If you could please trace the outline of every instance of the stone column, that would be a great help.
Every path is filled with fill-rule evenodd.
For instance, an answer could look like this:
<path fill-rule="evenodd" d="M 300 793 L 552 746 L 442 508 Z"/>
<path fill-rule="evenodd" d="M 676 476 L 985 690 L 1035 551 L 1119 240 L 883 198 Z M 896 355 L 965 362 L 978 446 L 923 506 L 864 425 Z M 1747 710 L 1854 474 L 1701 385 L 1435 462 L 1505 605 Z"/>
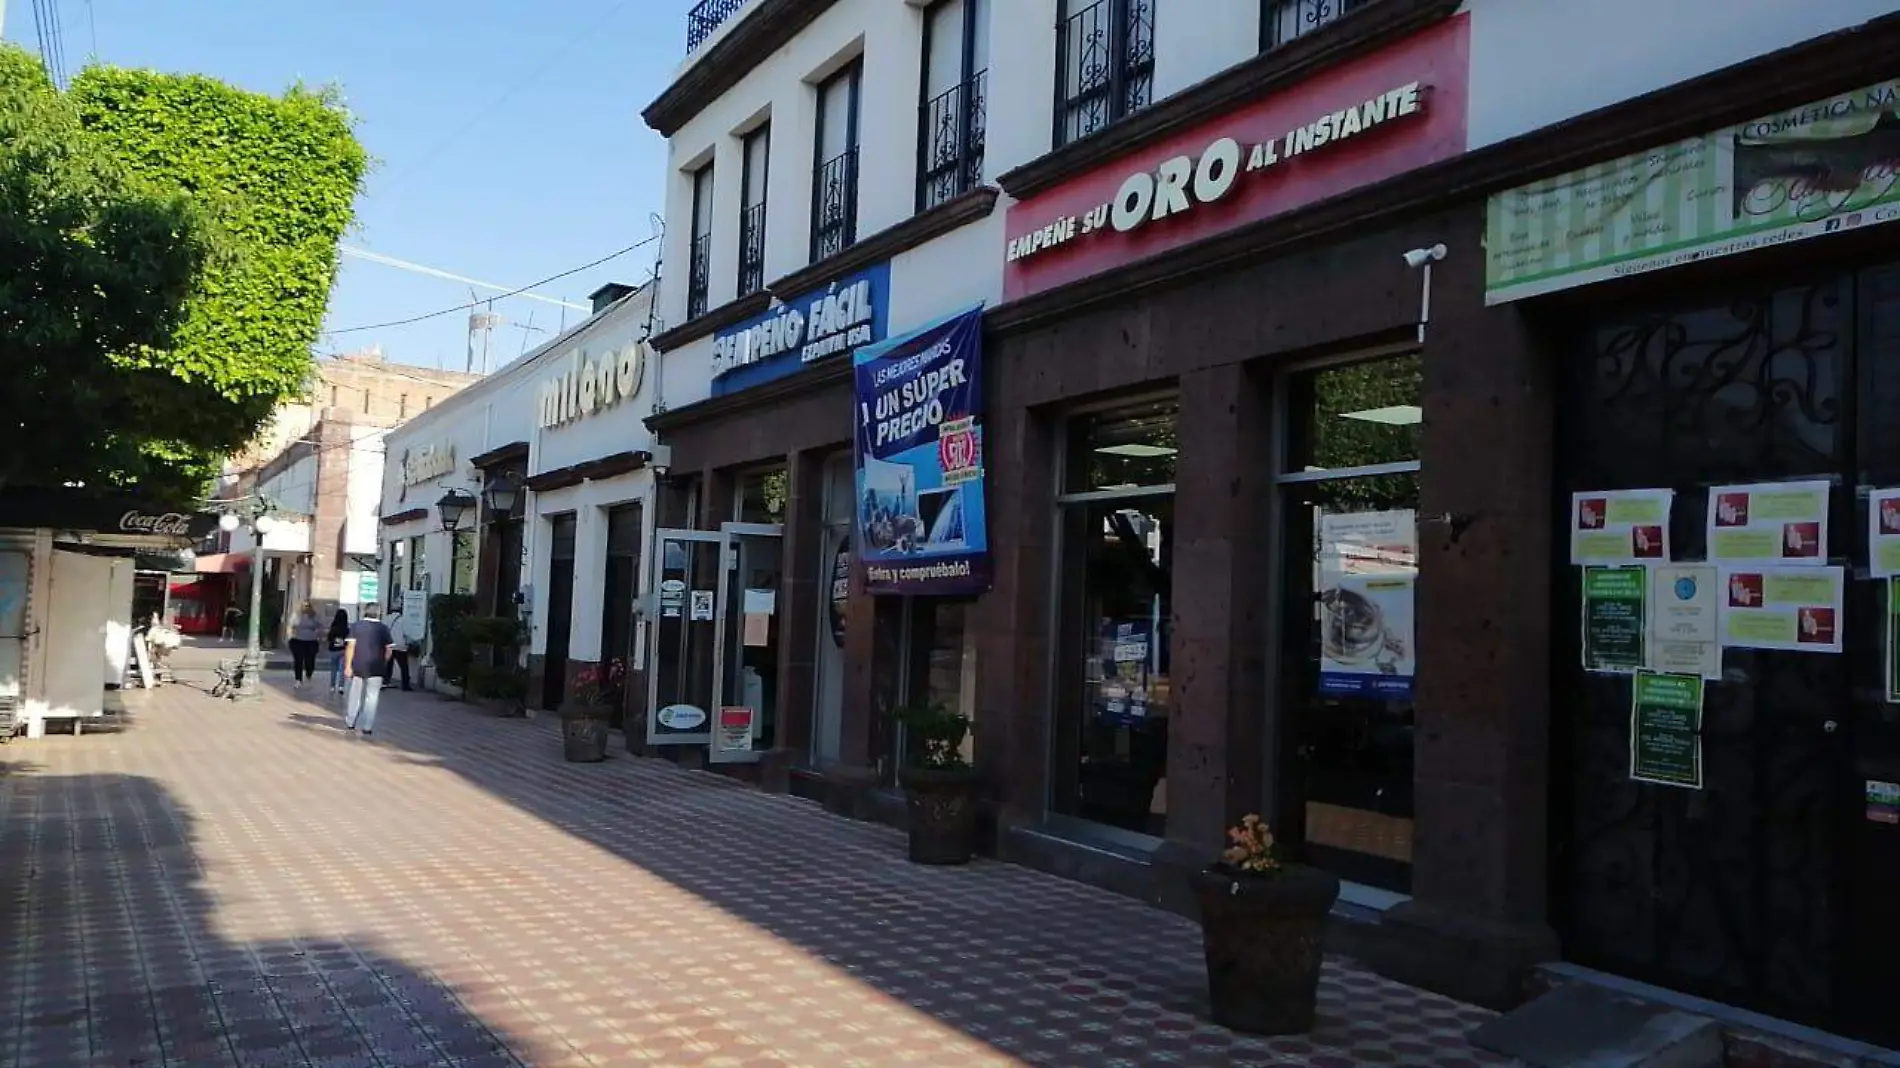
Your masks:
<path fill-rule="evenodd" d="M 1225 830 L 1243 814 L 1258 811 L 1261 788 L 1262 731 L 1267 711 L 1264 691 L 1264 579 L 1269 558 L 1267 518 L 1271 481 L 1267 399 L 1259 382 L 1243 366 L 1231 364 L 1185 375 L 1180 380 L 1179 446 L 1172 553 L 1173 582 L 1166 841 L 1156 855 L 1162 903 L 1185 911 L 1191 900 L 1185 875 L 1210 863 L 1222 846 Z"/>
<path fill-rule="evenodd" d="M 1392 960 L 1375 962 L 1392 976 L 1482 1003 L 1505 1004 L 1517 998 L 1526 967 L 1557 955 L 1557 942 L 1546 921 L 1550 612 L 1554 393 L 1551 366 L 1516 305 L 1486 309 L 1482 296 L 1484 257 L 1476 219 L 1436 273 L 1434 313 L 1424 352 L 1424 432 L 1421 483 L 1413 899 L 1387 912 L 1385 926 L 1405 944 Z"/>
<path fill-rule="evenodd" d="M 778 727 L 774 750 L 765 756 L 761 784 L 777 793 L 789 791 L 789 769 L 811 750 L 817 665 L 816 656 L 820 615 L 821 559 L 824 493 L 824 455 L 809 449 L 788 456 L 788 495 L 784 525 L 778 605 L 780 637 L 778 656 Z"/>

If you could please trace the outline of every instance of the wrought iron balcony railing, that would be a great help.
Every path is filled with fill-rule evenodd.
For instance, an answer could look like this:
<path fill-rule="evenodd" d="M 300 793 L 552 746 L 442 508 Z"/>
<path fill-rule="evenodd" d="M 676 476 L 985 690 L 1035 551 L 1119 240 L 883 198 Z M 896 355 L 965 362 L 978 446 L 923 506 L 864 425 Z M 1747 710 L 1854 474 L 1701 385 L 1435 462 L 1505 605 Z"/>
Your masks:
<path fill-rule="evenodd" d="M 691 320 L 705 314 L 708 309 L 709 283 L 709 265 L 711 241 L 710 233 L 696 235 L 693 239 L 690 252 L 687 307 L 687 319 Z"/>
<path fill-rule="evenodd" d="M 1261 50 L 1268 51 L 1340 19 L 1367 5 L 1371 0 L 1264 0 L 1262 23 Z"/>
<path fill-rule="evenodd" d="M 745 297 L 764 288 L 765 236 L 766 204 L 761 202 L 743 210 L 740 217 L 739 238 L 739 263 L 736 296 Z"/>
<path fill-rule="evenodd" d="M 973 188 L 982 182 L 985 141 L 987 71 L 981 73 L 925 102 L 921 108 L 917 210 L 927 210 Z"/>
<path fill-rule="evenodd" d="M 1155 58 L 1154 20 L 1156 0 L 1099 0 L 1066 17 L 1058 29 L 1055 145 L 1059 146 L 1080 139 L 1148 106 L 1152 102 Z"/>
<path fill-rule="evenodd" d="M 701 0 L 688 11 L 687 48 L 688 54 L 695 50 L 735 13 L 747 4 L 748 0 Z"/>
<path fill-rule="evenodd" d="M 815 263 L 839 252 L 855 243 L 857 218 L 858 148 L 854 146 L 817 166 L 814 173 L 811 254 L 811 260 Z"/>

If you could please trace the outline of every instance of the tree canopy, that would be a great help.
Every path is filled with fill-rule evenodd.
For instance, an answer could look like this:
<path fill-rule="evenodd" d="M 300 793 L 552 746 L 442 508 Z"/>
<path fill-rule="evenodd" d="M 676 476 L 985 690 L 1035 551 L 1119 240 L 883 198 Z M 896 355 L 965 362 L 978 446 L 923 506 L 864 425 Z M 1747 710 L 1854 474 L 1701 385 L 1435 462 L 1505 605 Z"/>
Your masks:
<path fill-rule="evenodd" d="M 222 457 L 247 445 L 280 403 L 303 395 L 312 371 L 311 354 L 336 272 L 336 244 L 348 226 L 368 160 L 333 96 L 297 87 L 278 98 L 242 91 L 209 78 L 91 67 L 61 94 L 26 52 L 0 46 L 0 374 L 18 398 L 0 417 L 0 481 L 117 483 L 177 494 L 199 491 Z"/>

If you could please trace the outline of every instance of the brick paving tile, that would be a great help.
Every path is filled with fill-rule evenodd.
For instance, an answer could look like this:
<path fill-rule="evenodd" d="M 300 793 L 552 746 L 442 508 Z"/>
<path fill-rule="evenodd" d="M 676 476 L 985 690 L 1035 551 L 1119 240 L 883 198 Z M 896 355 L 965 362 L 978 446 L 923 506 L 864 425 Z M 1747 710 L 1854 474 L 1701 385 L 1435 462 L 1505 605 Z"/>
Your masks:
<path fill-rule="evenodd" d="M 1342 959 L 1327 962 L 1317 1031 L 1276 1041 L 1236 1036 L 1207 1022 L 1197 930 L 1190 922 L 1078 884 L 990 861 L 950 870 L 909 865 L 896 831 L 828 816 L 812 804 L 622 754 L 602 765 L 566 765 L 553 723 L 497 719 L 427 694 L 386 694 L 374 742 L 346 735 L 335 704 L 274 677 L 264 701 L 243 706 L 204 695 L 213 651 L 180 651 L 181 684 L 129 695 L 122 725 L 0 748 L 0 1068 L 139 1066 L 482 1068 L 646 1066 L 844 1066 L 1383 1065 L 1443 1068 L 1501 1065 L 1462 1039 L 1487 1013 L 1383 980 Z"/>

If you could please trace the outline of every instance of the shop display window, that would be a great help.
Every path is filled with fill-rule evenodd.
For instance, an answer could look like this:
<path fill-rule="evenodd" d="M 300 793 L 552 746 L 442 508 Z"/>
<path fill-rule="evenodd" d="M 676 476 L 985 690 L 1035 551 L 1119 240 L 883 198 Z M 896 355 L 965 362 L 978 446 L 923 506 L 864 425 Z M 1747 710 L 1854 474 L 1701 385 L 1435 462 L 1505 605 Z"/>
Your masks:
<path fill-rule="evenodd" d="M 1415 606 L 1419 506 L 1420 362 L 1416 354 L 1310 370 L 1284 379 L 1287 453 L 1279 480 L 1283 573 L 1279 721 L 1287 764 L 1280 779 L 1289 789 L 1282 811 L 1296 812 L 1298 825 L 1279 830 L 1310 861 L 1355 881 L 1403 892 L 1409 890 L 1413 840 L 1413 691 L 1418 639 Z"/>
<path fill-rule="evenodd" d="M 743 472 L 736 478 L 735 505 L 735 518 L 738 522 L 783 524 L 789 492 L 789 479 L 787 470 L 781 467 Z"/>
<path fill-rule="evenodd" d="M 1061 543 L 1058 699 L 1054 717 L 1051 808 L 1055 813 L 1147 835 L 1162 836 L 1167 816 L 1166 766 L 1171 698 L 1169 645 L 1178 405 L 1170 400 L 1132 405 L 1071 419 L 1065 467 L 1065 493 L 1059 498 Z"/>

